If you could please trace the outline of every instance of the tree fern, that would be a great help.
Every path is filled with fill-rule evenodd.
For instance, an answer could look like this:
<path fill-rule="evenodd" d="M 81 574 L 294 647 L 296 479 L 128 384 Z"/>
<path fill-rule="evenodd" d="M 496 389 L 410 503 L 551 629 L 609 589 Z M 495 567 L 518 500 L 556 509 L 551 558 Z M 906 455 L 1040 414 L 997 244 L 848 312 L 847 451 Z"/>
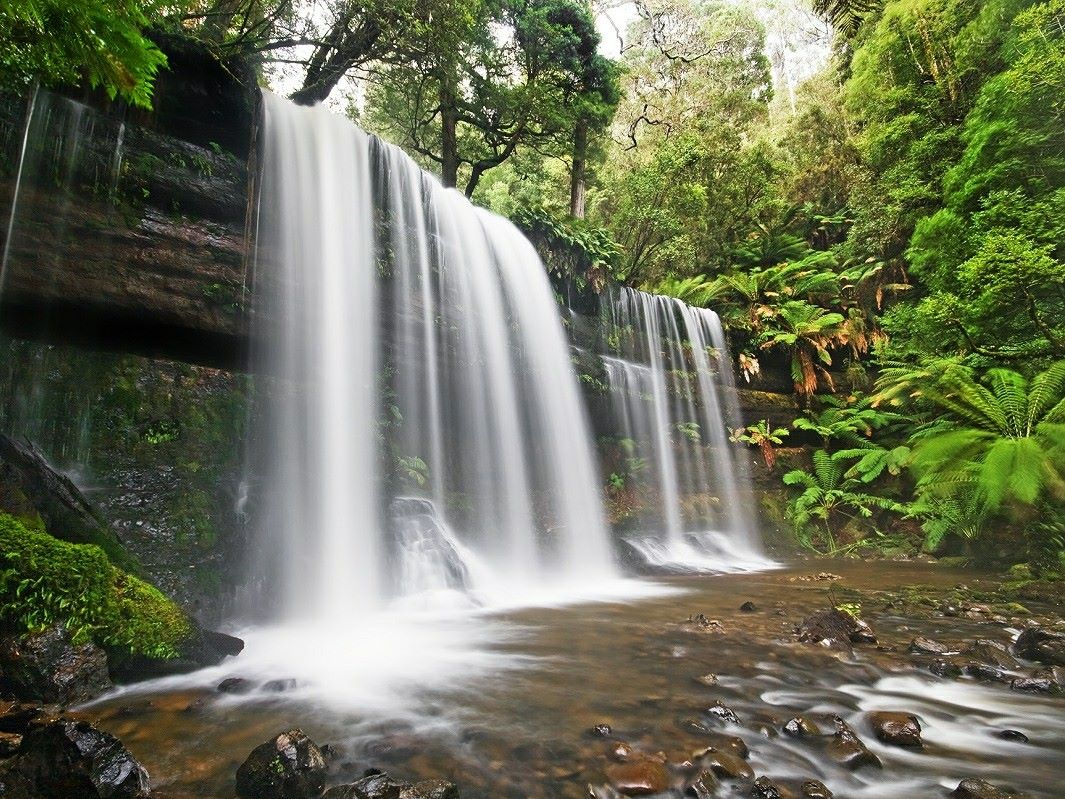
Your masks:
<path fill-rule="evenodd" d="M 970 373 L 955 369 L 932 378 L 933 386 L 921 392 L 921 397 L 947 412 L 948 428 L 933 435 L 926 428 L 910 438 L 914 448 L 913 466 L 918 475 L 918 490 L 945 498 L 969 490 L 985 517 L 1005 509 L 1036 505 L 1045 500 L 1065 503 L 1065 361 L 1058 361 L 1029 382 L 1023 375 L 1007 369 L 990 369 L 986 376 L 987 386 L 978 383 Z"/>

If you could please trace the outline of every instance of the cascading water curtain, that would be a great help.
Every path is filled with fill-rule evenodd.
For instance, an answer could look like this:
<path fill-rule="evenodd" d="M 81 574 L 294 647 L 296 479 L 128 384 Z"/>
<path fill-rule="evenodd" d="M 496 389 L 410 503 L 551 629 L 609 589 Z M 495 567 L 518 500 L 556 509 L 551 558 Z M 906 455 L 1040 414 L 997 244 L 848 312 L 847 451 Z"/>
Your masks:
<path fill-rule="evenodd" d="M 621 330 L 620 353 L 603 357 L 618 429 L 642 455 L 659 500 L 656 525 L 630 541 L 652 564 L 677 568 L 720 569 L 765 567 L 757 525 L 750 508 L 754 497 L 743 456 L 729 440 L 729 430 L 742 427 L 727 346 L 719 318 L 713 311 L 693 308 L 676 299 L 622 287 L 613 300 L 614 322 Z"/>
<path fill-rule="evenodd" d="M 260 444 L 267 453 L 259 571 L 278 583 L 286 617 L 342 620 L 401 596 L 445 589 L 498 597 L 548 585 L 596 582 L 616 575 L 589 430 L 554 297 L 535 250 L 509 222 L 478 209 L 422 172 L 407 156 L 321 108 L 307 109 L 267 94 L 256 264 L 258 371 L 264 374 L 265 412 Z"/>

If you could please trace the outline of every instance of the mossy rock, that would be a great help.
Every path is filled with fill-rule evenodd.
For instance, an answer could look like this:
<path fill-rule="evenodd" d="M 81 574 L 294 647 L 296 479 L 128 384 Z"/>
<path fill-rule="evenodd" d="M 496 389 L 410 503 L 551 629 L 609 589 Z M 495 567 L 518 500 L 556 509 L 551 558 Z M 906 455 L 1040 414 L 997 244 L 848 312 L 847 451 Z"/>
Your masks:
<path fill-rule="evenodd" d="M 15 633 L 35 631 L 57 623 L 65 625 L 77 643 L 91 640 L 104 647 L 152 658 L 165 659 L 177 657 L 181 644 L 193 633 L 194 627 L 184 612 L 152 585 L 112 565 L 105 552 L 95 545 L 70 543 L 28 527 L 13 516 L 0 513 L 0 625 Z"/>

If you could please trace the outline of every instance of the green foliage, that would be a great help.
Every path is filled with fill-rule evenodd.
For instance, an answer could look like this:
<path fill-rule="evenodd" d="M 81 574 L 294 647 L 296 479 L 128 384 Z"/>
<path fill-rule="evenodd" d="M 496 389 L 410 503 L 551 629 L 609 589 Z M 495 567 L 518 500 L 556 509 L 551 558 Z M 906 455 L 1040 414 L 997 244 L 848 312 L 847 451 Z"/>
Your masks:
<path fill-rule="evenodd" d="M 776 457 L 774 447 L 783 444 L 784 438 L 790 435 L 790 431 L 785 428 L 770 428 L 768 421 L 763 419 L 756 423 L 740 430 L 731 431 L 730 441 L 749 444 L 758 447 L 767 468 L 771 470 L 775 467 Z"/>
<path fill-rule="evenodd" d="M 561 219 L 538 208 L 521 208 L 514 211 L 513 221 L 531 237 L 540 250 L 549 269 L 560 277 L 568 276 L 575 278 L 579 289 L 589 285 L 596 292 L 602 291 L 609 277 L 615 276 L 621 251 L 608 230 L 581 219 Z"/>
<path fill-rule="evenodd" d="M 1017 509 L 1050 501 L 1057 503 L 1065 502 L 1065 360 L 1056 362 L 1030 381 L 1017 372 L 1001 368 L 989 370 L 983 383 L 962 370 L 948 371 L 921 391 L 922 398 L 946 412 L 949 426 L 915 433 L 913 466 L 919 476 L 919 491 L 957 497 L 962 494 L 970 495 L 983 515 L 991 515 L 1007 506 Z"/>
<path fill-rule="evenodd" d="M 417 456 L 396 456 L 396 465 L 402 480 L 410 484 L 420 487 L 424 487 L 428 482 L 428 466 L 423 459 Z"/>
<path fill-rule="evenodd" d="M 83 80 L 94 88 L 100 87 L 112 98 L 120 96 L 137 106 L 150 107 L 153 81 L 157 70 L 166 65 L 166 58 L 142 32 L 156 6 L 155 2 L 143 3 L 136 0 L 1 0 L 0 5 L 0 41 L 5 42 L 0 52 L 0 88 L 22 94 L 37 78 L 49 85 L 63 84 L 76 85 Z"/>
<path fill-rule="evenodd" d="M 804 546 L 817 550 L 819 542 L 830 555 L 837 551 L 839 535 L 845 524 L 858 522 L 858 531 L 864 531 L 861 521 L 871 519 L 875 510 L 887 510 L 901 513 L 906 510 L 902 504 L 892 499 L 867 493 L 861 490 L 862 484 L 853 478 L 846 477 L 843 466 L 823 450 L 813 452 L 813 471 L 793 470 L 783 476 L 784 484 L 801 488 L 801 493 L 794 498 L 789 509 L 797 539 Z"/>
<path fill-rule="evenodd" d="M 43 532 L 30 529 L 8 514 L 0 514 L 0 618 L 5 627 L 20 632 L 35 631 L 60 622 L 70 630 L 76 643 L 91 640 L 101 645 L 155 658 L 177 657 L 179 644 L 193 632 L 189 620 L 181 610 L 153 586 L 112 566 L 104 552 L 96 546 L 65 543 Z"/>

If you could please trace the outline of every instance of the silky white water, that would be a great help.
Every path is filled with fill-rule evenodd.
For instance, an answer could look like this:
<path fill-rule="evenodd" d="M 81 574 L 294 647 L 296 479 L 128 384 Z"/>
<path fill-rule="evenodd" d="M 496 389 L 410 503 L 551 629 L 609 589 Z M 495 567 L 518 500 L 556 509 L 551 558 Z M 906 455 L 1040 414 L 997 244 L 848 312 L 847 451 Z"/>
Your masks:
<path fill-rule="evenodd" d="M 660 567 L 702 571 L 722 571 L 770 568 L 773 564 L 763 554 L 751 504 L 754 498 L 742 453 L 729 440 L 729 430 L 742 427 L 727 346 L 719 318 L 713 311 L 693 308 L 676 299 L 622 287 L 614 301 L 614 321 L 621 328 L 621 355 L 603 357 L 614 410 L 621 432 L 648 465 L 649 476 L 660 501 L 656 527 L 627 538 L 628 542 L 648 563 Z"/>
<path fill-rule="evenodd" d="M 261 311 L 257 330 L 262 349 L 258 369 L 272 377 L 264 406 L 265 476 L 256 569 L 265 593 L 278 601 L 268 618 L 349 627 L 367 613 L 393 606 L 452 604 L 459 593 L 475 603 L 496 604 L 555 588 L 567 595 L 618 579 L 604 517 L 590 434 L 554 298 L 535 250 L 509 222 L 472 206 L 466 198 L 423 173 L 406 155 L 322 108 L 304 108 L 266 94 L 255 285 Z"/>

